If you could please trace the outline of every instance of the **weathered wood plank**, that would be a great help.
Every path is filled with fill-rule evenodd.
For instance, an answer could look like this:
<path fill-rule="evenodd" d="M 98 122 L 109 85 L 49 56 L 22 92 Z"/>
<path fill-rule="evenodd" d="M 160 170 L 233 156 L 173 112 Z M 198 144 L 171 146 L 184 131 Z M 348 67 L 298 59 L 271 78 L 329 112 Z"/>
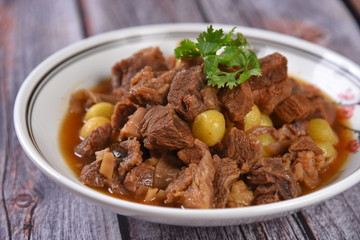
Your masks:
<path fill-rule="evenodd" d="M 217 227 L 184 227 L 164 225 L 146 222 L 128 217 L 129 225 L 129 232 L 131 237 L 135 239 L 212 239 L 222 239 L 226 240 L 245 239 L 249 240 L 254 239 L 309 239 L 305 231 L 299 222 L 295 213 L 293 215 L 264 222 L 235 226 Z"/>
<path fill-rule="evenodd" d="M 266 0 L 252 1 L 241 0 L 235 4 L 231 1 L 215 1 L 199 0 L 210 21 L 229 24 L 248 26 L 276 31 L 304 38 L 319 43 L 348 57 L 359 63 L 360 57 L 358 48 L 354 51 L 358 43 L 360 36 L 360 32 L 356 22 L 352 18 L 343 3 L 337 0 L 324 0 L 314 1 L 310 0 L 298 1 L 294 0 L 284 1 L 270 1 Z M 217 14 L 220 12 L 226 14 Z"/>
<path fill-rule="evenodd" d="M 189 0 L 179 1 L 174 0 L 158 1 L 154 0 L 146 1 L 139 0 L 125 1 L 108 0 L 104 1 L 90 0 L 81 0 L 85 18 L 85 24 L 89 35 L 97 34 L 99 33 L 126 27 L 140 25 L 166 23 L 177 22 L 199 22 L 204 21 L 197 6 L 196 1 Z"/>
<path fill-rule="evenodd" d="M 0 88 L 1 92 L 0 115 L 0 189 L 0 239 L 8 238 L 17 239 L 33 238 L 38 239 L 118 239 L 120 236 L 116 214 L 110 212 L 88 203 L 52 182 L 35 167 L 25 155 L 15 135 L 12 120 L 14 100 L 17 92 L 26 75 L 42 60 L 53 52 L 72 42 L 76 41 L 82 38 L 77 9 L 72 0 L 57 1 L 44 0 L 40 1 L 20 0 L 0 3 L 0 27 L 1 31 L 0 38 L 0 70 L 1 83 Z"/>
<path fill-rule="evenodd" d="M 360 183 L 344 193 L 333 198 L 317 206 L 312 207 L 303 211 L 304 216 L 312 229 L 314 230 L 314 235 L 319 239 L 359 239 L 360 233 L 360 207 L 358 203 L 359 201 Z"/>
<path fill-rule="evenodd" d="M 9 131 L 7 130 L 8 126 L 11 126 L 11 123 L 7 123 L 10 119 L 7 106 L 8 94 L 8 83 L 5 79 L 9 63 L 6 63 L 6 57 L 9 49 L 5 47 L 10 40 L 10 33 L 13 26 L 13 22 L 7 11 L 6 7 L 0 6 L 0 25 L 1 29 L 0 40 L 0 61 L 1 59 L 0 68 L 0 137 L 0 189 L 1 187 L 0 196 L 0 239 L 7 239 L 11 237 L 11 228 L 10 224 L 9 215 L 6 204 L 4 184 L 6 179 L 6 167 L 8 159 L 7 152 L 9 148 L 8 144 L 9 136 Z"/>

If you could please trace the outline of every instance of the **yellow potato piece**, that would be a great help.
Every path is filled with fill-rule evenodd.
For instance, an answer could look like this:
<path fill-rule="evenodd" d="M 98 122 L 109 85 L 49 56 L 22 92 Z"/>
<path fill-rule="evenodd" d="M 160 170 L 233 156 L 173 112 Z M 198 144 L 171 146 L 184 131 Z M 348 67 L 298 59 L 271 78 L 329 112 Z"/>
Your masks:
<path fill-rule="evenodd" d="M 260 124 L 258 125 L 263 126 L 269 126 L 273 127 L 273 124 L 271 119 L 268 115 L 262 114 L 261 113 L 261 117 Z"/>
<path fill-rule="evenodd" d="M 83 140 L 84 139 L 89 136 L 92 131 L 101 126 L 111 121 L 107 118 L 103 117 L 95 117 L 90 119 L 82 126 L 82 127 L 80 131 L 80 136 Z"/>
<path fill-rule="evenodd" d="M 225 119 L 222 113 L 216 110 L 208 110 L 204 112 L 197 115 L 193 123 L 192 130 L 194 137 L 204 142 L 209 146 L 213 146 L 221 141 L 225 133 Z"/>
<path fill-rule="evenodd" d="M 335 157 L 337 155 L 337 151 L 331 143 L 327 142 L 316 142 L 317 146 L 324 152 L 323 156 L 327 158 L 331 157 Z"/>
<path fill-rule="evenodd" d="M 316 118 L 309 121 L 309 134 L 312 139 L 316 142 L 328 142 L 334 144 L 338 143 L 338 138 L 327 121 L 323 119 L 319 118 Z"/>
<path fill-rule="evenodd" d="M 258 107 L 255 105 L 254 104 L 250 112 L 247 113 L 244 118 L 244 130 L 246 131 L 256 126 L 260 125 L 261 120 L 262 116 L 260 111 Z"/>
<path fill-rule="evenodd" d="M 113 113 L 114 109 L 114 105 L 110 103 L 106 102 L 99 102 L 101 103 L 94 104 L 94 105 L 90 107 L 85 116 L 84 119 L 86 121 L 92 118 L 97 117 L 105 117 L 109 119 L 110 119 Z"/>

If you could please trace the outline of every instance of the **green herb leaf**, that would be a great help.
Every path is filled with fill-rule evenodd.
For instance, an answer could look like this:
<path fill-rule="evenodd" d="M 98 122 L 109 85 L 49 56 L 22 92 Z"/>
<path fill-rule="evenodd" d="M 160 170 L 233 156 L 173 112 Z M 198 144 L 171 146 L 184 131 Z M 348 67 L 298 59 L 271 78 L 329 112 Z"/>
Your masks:
<path fill-rule="evenodd" d="M 180 42 L 180 46 L 175 49 L 175 56 L 179 59 L 185 58 L 202 57 L 204 60 L 204 72 L 206 75 L 208 80 L 208 84 L 212 86 L 232 88 L 244 82 L 252 76 L 261 76 L 260 64 L 256 55 L 250 48 L 250 46 L 245 37 L 240 33 L 236 34 L 235 38 L 233 38 L 235 27 L 225 36 L 222 29 L 214 30 L 211 24 L 207 29 L 207 31 L 199 35 L 196 42 L 187 39 Z M 220 54 L 217 54 L 221 48 L 224 51 Z"/>

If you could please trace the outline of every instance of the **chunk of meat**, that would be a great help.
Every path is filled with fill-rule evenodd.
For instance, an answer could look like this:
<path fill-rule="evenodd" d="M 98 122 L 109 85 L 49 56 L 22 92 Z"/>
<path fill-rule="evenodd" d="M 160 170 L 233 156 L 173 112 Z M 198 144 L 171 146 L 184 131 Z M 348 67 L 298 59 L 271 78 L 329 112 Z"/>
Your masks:
<path fill-rule="evenodd" d="M 276 115 L 276 116 L 281 122 L 285 123 L 289 123 L 293 122 L 297 120 L 301 120 L 305 119 L 312 113 L 313 109 L 312 110 L 313 107 L 311 101 L 309 100 L 304 96 L 300 94 L 295 94 L 293 95 L 292 95 L 276 107 L 274 111 Z"/>
<path fill-rule="evenodd" d="M 187 69 L 194 66 L 201 65 L 205 62 L 204 61 L 203 58 L 199 57 L 195 57 L 193 58 L 183 58 L 180 60 L 178 60 L 175 67 L 179 69 Z"/>
<path fill-rule="evenodd" d="M 102 187 L 106 186 L 106 178 L 101 174 L 99 172 L 101 164 L 101 161 L 95 161 L 93 162 L 83 167 L 83 168 L 80 175 L 80 181 L 84 184 L 90 187 Z"/>
<path fill-rule="evenodd" d="M 331 125 L 335 122 L 336 114 L 336 109 L 334 105 L 321 96 L 319 96 L 311 98 L 311 101 L 314 107 L 314 109 L 312 113 L 310 114 L 309 119 L 318 118 L 322 118 L 329 122 L 330 126 Z"/>
<path fill-rule="evenodd" d="M 270 86 L 276 83 L 284 81 L 287 77 L 287 59 L 282 55 L 278 53 L 273 53 L 273 54 L 265 56 L 265 57 L 259 59 L 261 68 L 262 76 L 257 76 L 251 77 L 248 81 L 250 85 L 252 90 L 255 90 Z"/>
<path fill-rule="evenodd" d="M 137 108 L 136 107 L 133 103 L 127 100 L 123 100 L 125 101 L 120 101 L 115 105 L 113 115 L 112 113 L 111 121 L 111 125 L 114 130 L 120 130 L 128 120 L 128 117 L 135 112 Z"/>
<path fill-rule="evenodd" d="M 213 160 L 214 159 L 216 167 L 216 171 L 214 180 L 215 198 L 213 203 L 215 208 L 224 208 L 226 205 L 230 191 L 230 188 L 235 181 L 239 178 L 240 174 L 240 170 L 237 165 L 236 161 L 229 158 L 221 158 L 214 154 Z"/>
<path fill-rule="evenodd" d="M 205 104 L 206 108 L 210 110 L 215 110 L 213 109 L 220 111 L 221 109 L 221 105 L 218 99 L 217 94 L 219 90 L 217 87 L 205 86 L 204 88 L 200 90 L 200 95 L 201 93 L 203 103 Z"/>
<path fill-rule="evenodd" d="M 107 102 L 114 103 L 115 101 L 114 97 L 111 95 L 96 93 L 86 89 L 81 89 L 72 94 L 71 96 L 69 104 L 70 110 L 69 108 L 70 113 L 78 114 L 85 113 L 86 109 L 90 108 L 93 105 L 100 102 Z"/>
<path fill-rule="evenodd" d="M 301 194 L 301 190 L 292 173 L 289 169 L 285 167 L 283 162 L 281 158 L 262 158 L 254 167 L 249 173 L 246 177 L 247 183 L 255 189 L 254 193 L 255 197 L 255 204 L 262 204 L 267 203 L 294 198 Z"/>
<path fill-rule="evenodd" d="M 146 186 L 151 187 L 153 186 L 154 176 L 155 167 L 145 162 L 144 162 L 134 168 L 129 172 L 127 174 L 123 183 L 126 189 L 132 192 L 136 192 L 136 191 L 139 187 L 140 186 Z"/>
<path fill-rule="evenodd" d="M 166 98 L 169 91 L 170 85 L 173 78 L 175 74 L 174 70 L 167 71 L 158 76 L 154 73 L 152 67 L 146 66 L 131 79 L 131 86 L 129 92 L 129 99 L 137 104 L 144 105 L 146 104 L 155 105 L 157 104 L 164 105 L 168 102 Z"/>
<path fill-rule="evenodd" d="M 213 182 L 215 174 L 216 169 L 214 161 L 208 149 L 203 149 L 202 158 L 198 164 L 191 164 L 187 167 L 182 169 L 179 174 L 177 178 L 171 183 L 169 185 L 166 190 L 167 198 L 165 202 L 169 203 L 176 202 L 186 208 L 197 208 L 204 209 L 211 208 L 214 200 L 214 189 Z"/>
<path fill-rule="evenodd" d="M 308 130 L 309 122 L 305 120 L 301 121 L 297 121 L 293 123 L 289 124 L 284 124 L 278 131 L 278 136 L 279 140 L 293 140 L 302 136 L 304 136 L 308 135 Z"/>
<path fill-rule="evenodd" d="M 174 106 L 175 110 L 182 118 L 188 122 L 192 122 L 198 114 L 206 110 L 207 110 L 206 105 L 203 103 L 202 98 L 200 91 L 204 85 L 205 77 L 203 73 L 203 65 L 199 65 L 187 69 L 183 69 L 177 72 L 171 84 L 169 92 L 167 98 L 168 102 Z"/>
<path fill-rule="evenodd" d="M 285 153 L 293 142 L 294 140 L 299 138 L 299 137 L 308 135 L 308 130 L 307 132 L 309 122 L 305 120 L 301 120 L 303 121 L 297 121 L 293 123 L 289 124 L 284 124 L 281 128 L 276 131 L 276 134 L 272 134 L 272 135 L 277 141 L 271 143 L 265 147 L 266 150 L 273 155 L 280 155 Z"/>
<path fill-rule="evenodd" d="M 293 162 L 291 166 L 294 174 L 297 180 L 301 182 L 307 187 L 311 189 L 315 188 L 320 182 L 320 177 L 319 173 L 326 165 L 325 156 L 324 158 L 323 152 L 314 142 L 311 138 L 307 136 L 303 136 L 293 142 L 289 148 L 289 152 L 293 154 L 292 160 Z"/>
<path fill-rule="evenodd" d="M 143 119 L 145 115 L 147 110 L 145 108 L 141 107 L 140 107 L 136 109 L 136 110 L 133 114 L 128 117 L 128 120 L 121 130 L 120 133 L 120 135 L 121 139 L 134 138 L 140 139 L 141 137 L 140 128 L 141 130 L 141 122 Z"/>
<path fill-rule="evenodd" d="M 123 179 L 128 171 L 143 162 L 142 156 L 142 152 L 140 148 L 140 143 L 134 138 L 135 139 L 130 139 L 119 143 L 115 143 L 111 145 L 111 151 L 114 155 L 116 158 L 120 160 L 120 163 L 118 168 L 118 172 L 121 179 Z"/>
<path fill-rule="evenodd" d="M 224 88 L 219 94 L 220 99 L 228 115 L 231 122 L 238 122 L 242 121 L 244 117 L 251 109 L 254 104 L 253 97 L 249 83 L 247 81 L 232 89 Z"/>
<path fill-rule="evenodd" d="M 323 153 L 323 152 L 315 143 L 310 136 L 303 136 L 296 139 L 289 148 L 290 153 L 291 152 L 310 151 L 314 152 L 317 155 L 322 155 Z"/>
<path fill-rule="evenodd" d="M 149 149 L 157 149 L 174 150 L 193 146 L 194 139 L 190 128 L 187 123 L 182 120 L 176 113 L 172 105 L 168 104 L 167 106 L 163 106 L 159 105 L 155 106 L 148 110 L 143 119 L 142 124 L 141 133 L 144 138 L 144 146 Z"/>
<path fill-rule="evenodd" d="M 272 85 L 268 86 L 258 89 L 256 89 L 252 91 L 254 98 L 254 102 L 259 108 L 262 113 L 266 114 L 270 114 L 274 111 L 275 107 L 286 99 L 291 95 L 293 86 L 293 80 L 289 78 L 286 78 L 282 81 L 278 82 L 272 84 Z"/>
<path fill-rule="evenodd" d="M 319 172 L 316 165 L 316 160 L 314 152 L 310 151 L 302 151 L 297 154 L 297 157 L 295 161 L 292 166 L 292 169 L 295 177 L 297 181 L 302 182 L 307 188 L 311 189 L 315 188 L 319 184 L 321 180 L 319 174 Z"/>
<path fill-rule="evenodd" d="M 208 148 L 206 144 L 201 141 L 197 139 L 195 139 L 194 142 L 194 146 L 181 149 L 177 154 L 178 158 L 184 163 L 188 165 L 188 164 L 193 163 L 199 163 L 202 157 L 202 152 L 206 149 Z"/>
<path fill-rule="evenodd" d="M 227 157 L 236 160 L 243 171 L 248 170 L 260 157 L 262 153 L 262 147 L 260 142 L 257 138 L 252 136 L 246 135 L 243 131 L 233 127 L 224 137 L 222 141 L 219 145 L 219 151 L 223 157 Z"/>
<path fill-rule="evenodd" d="M 279 138 L 279 136 L 278 132 L 274 127 L 270 126 L 256 126 L 246 132 L 246 134 L 253 136 L 257 136 L 262 135 L 267 133 L 271 134 L 275 139 Z"/>
<path fill-rule="evenodd" d="M 294 89 L 294 93 L 302 94 L 304 96 L 312 103 L 312 111 L 308 119 L 317 118 L 322 118 L 328 121 L 331 126 L 334 122 L 336 117 L 336 108 L 334 104 L 329 101 L 322 95 L 320 90 L 315 86 L 311 85 L 300 84 L 296 84 L 296 86 Z"/>
<path fill-rule="evenodd" d="M 130 88 L 130 81 L 133 76 L 138 72 L 146 66 L 150 66 L 155 71 L 164 71 L 168 70 L 164 57 L 162 53 L 158 47 L 152 48 L 146 48 L 141 50 L 130 57 L 126 59 L 122 60 L 114 65 L 112 69 L 112 76 L 113 92 L 118 100 L 125 99 L 127 95 Z"/>
<path fill-rule="evenodd" d="M 82 142 L 75 147 L 74 151 L 77 156 L 90 160 L 94 160 L 95 158 L 95 152 L 101 150 L 105 148 L 110 144 L 112 132 L 112 127 L 111 129 L 110 123 L 105 123 L 105 124 L 97 128 L 91 132 L 89 136 L 85 138 Z"/>

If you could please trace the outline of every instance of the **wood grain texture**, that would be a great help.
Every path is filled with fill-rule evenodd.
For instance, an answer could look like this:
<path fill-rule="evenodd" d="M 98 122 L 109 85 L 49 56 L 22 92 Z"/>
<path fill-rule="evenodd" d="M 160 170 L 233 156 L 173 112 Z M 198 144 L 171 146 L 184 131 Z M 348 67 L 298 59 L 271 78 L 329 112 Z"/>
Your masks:
<path fill-rule="evenodd" d="M 174 0 L 151 0 L 147 1 L 139 0 L 124 1 L 110 0 L 101 1 L 93 0 L 81 0 L 85 18 L 85 24 L 89 35 L 92 35 L 121 28 L 141 25 L 167 23 L 180 22 L 202 22 L 203 20 L 202 16 L 195 1 L 191 0 L 184 0 L 180 1 Z"/>
<path fill-rule="evenodd" d="M 1 93 L 0 114 L 0 189 L 0 239 L 102 239 L 118 239 L 119 233 L 117 218 L 115 214 L 94 206 L 75 196 L 52 182 L 35 167 L 25 155 L 15 135 L 12 118 L 13 114 L 13 106 L 16 94 L 21 84 L 29 72 L 46 57 L 55 51 L 69 44 L 82 38 L 76 6 L 72 0 L 60 1 L 50 1 L 46 0 L 38 1 L 20 0 L 6 3 L 1 3 L 0 8 L 1 39 L 0 56 L 0 89 Z"/>
<path fill-rule="evenodd" d="M 236 226 L 214 227 L 184 227 L 164 225 L 151 223 L 131 218 L 128 219 L 130 228 L 129 227 L 130 236 L 134 239 L 187 239 L 191 240 L 206 239 L 218 239 L 231 240 L 240 239 L 238 240 L 246 239 L 250 240 L 265 239 L 282 239 L 286 240 L 293 239 L 309 239 L 305 231 L 299 223 L 296 214 L 290 216 L 285 218 L 280 218 L 264 222 Z"/>
<path fill-rule="evenodd" d="M 339 195 L 317 206 L 304 210 L 303 213 L 307 221 L 313 230 L 316 237 L 320 239 L 360 239 L 360 207 L 358 203 L 360 198 L 360 186 L 359 184 L 340 195 Z"/>
<path fill-rule="evenodd" d="M 264 222 L 235 226 L 206 228 L 180 227 L 150 223 L 132 218 L 118 217 L 113 213 L 87 202 L 48 180 L 26 157 L 15 136 L 12 121 L 12 108 L 16 94 L 25 76 L 42 60 L 55 51 L 86 36 L 137 25 L 177 22 L 213 22 L 262 28 L 294 35 L 330 48 L 360 63 L 360 49 L 357 44 L 360 37 L 359 28 L 340 0 L 289 0 L 285 1 L 269 0 L 248 1 L 214 0 L 186 0 L 182 1 L 170 0 L 101 0 L 62 0 L 28 0 L 0 1 L 0 155 L 0 239 L 118 239 L 122 237 L 136 239 L 360 239 L 360 193 L 360 184 L 341 194 L 318 205 L 288 216 Z"/>

